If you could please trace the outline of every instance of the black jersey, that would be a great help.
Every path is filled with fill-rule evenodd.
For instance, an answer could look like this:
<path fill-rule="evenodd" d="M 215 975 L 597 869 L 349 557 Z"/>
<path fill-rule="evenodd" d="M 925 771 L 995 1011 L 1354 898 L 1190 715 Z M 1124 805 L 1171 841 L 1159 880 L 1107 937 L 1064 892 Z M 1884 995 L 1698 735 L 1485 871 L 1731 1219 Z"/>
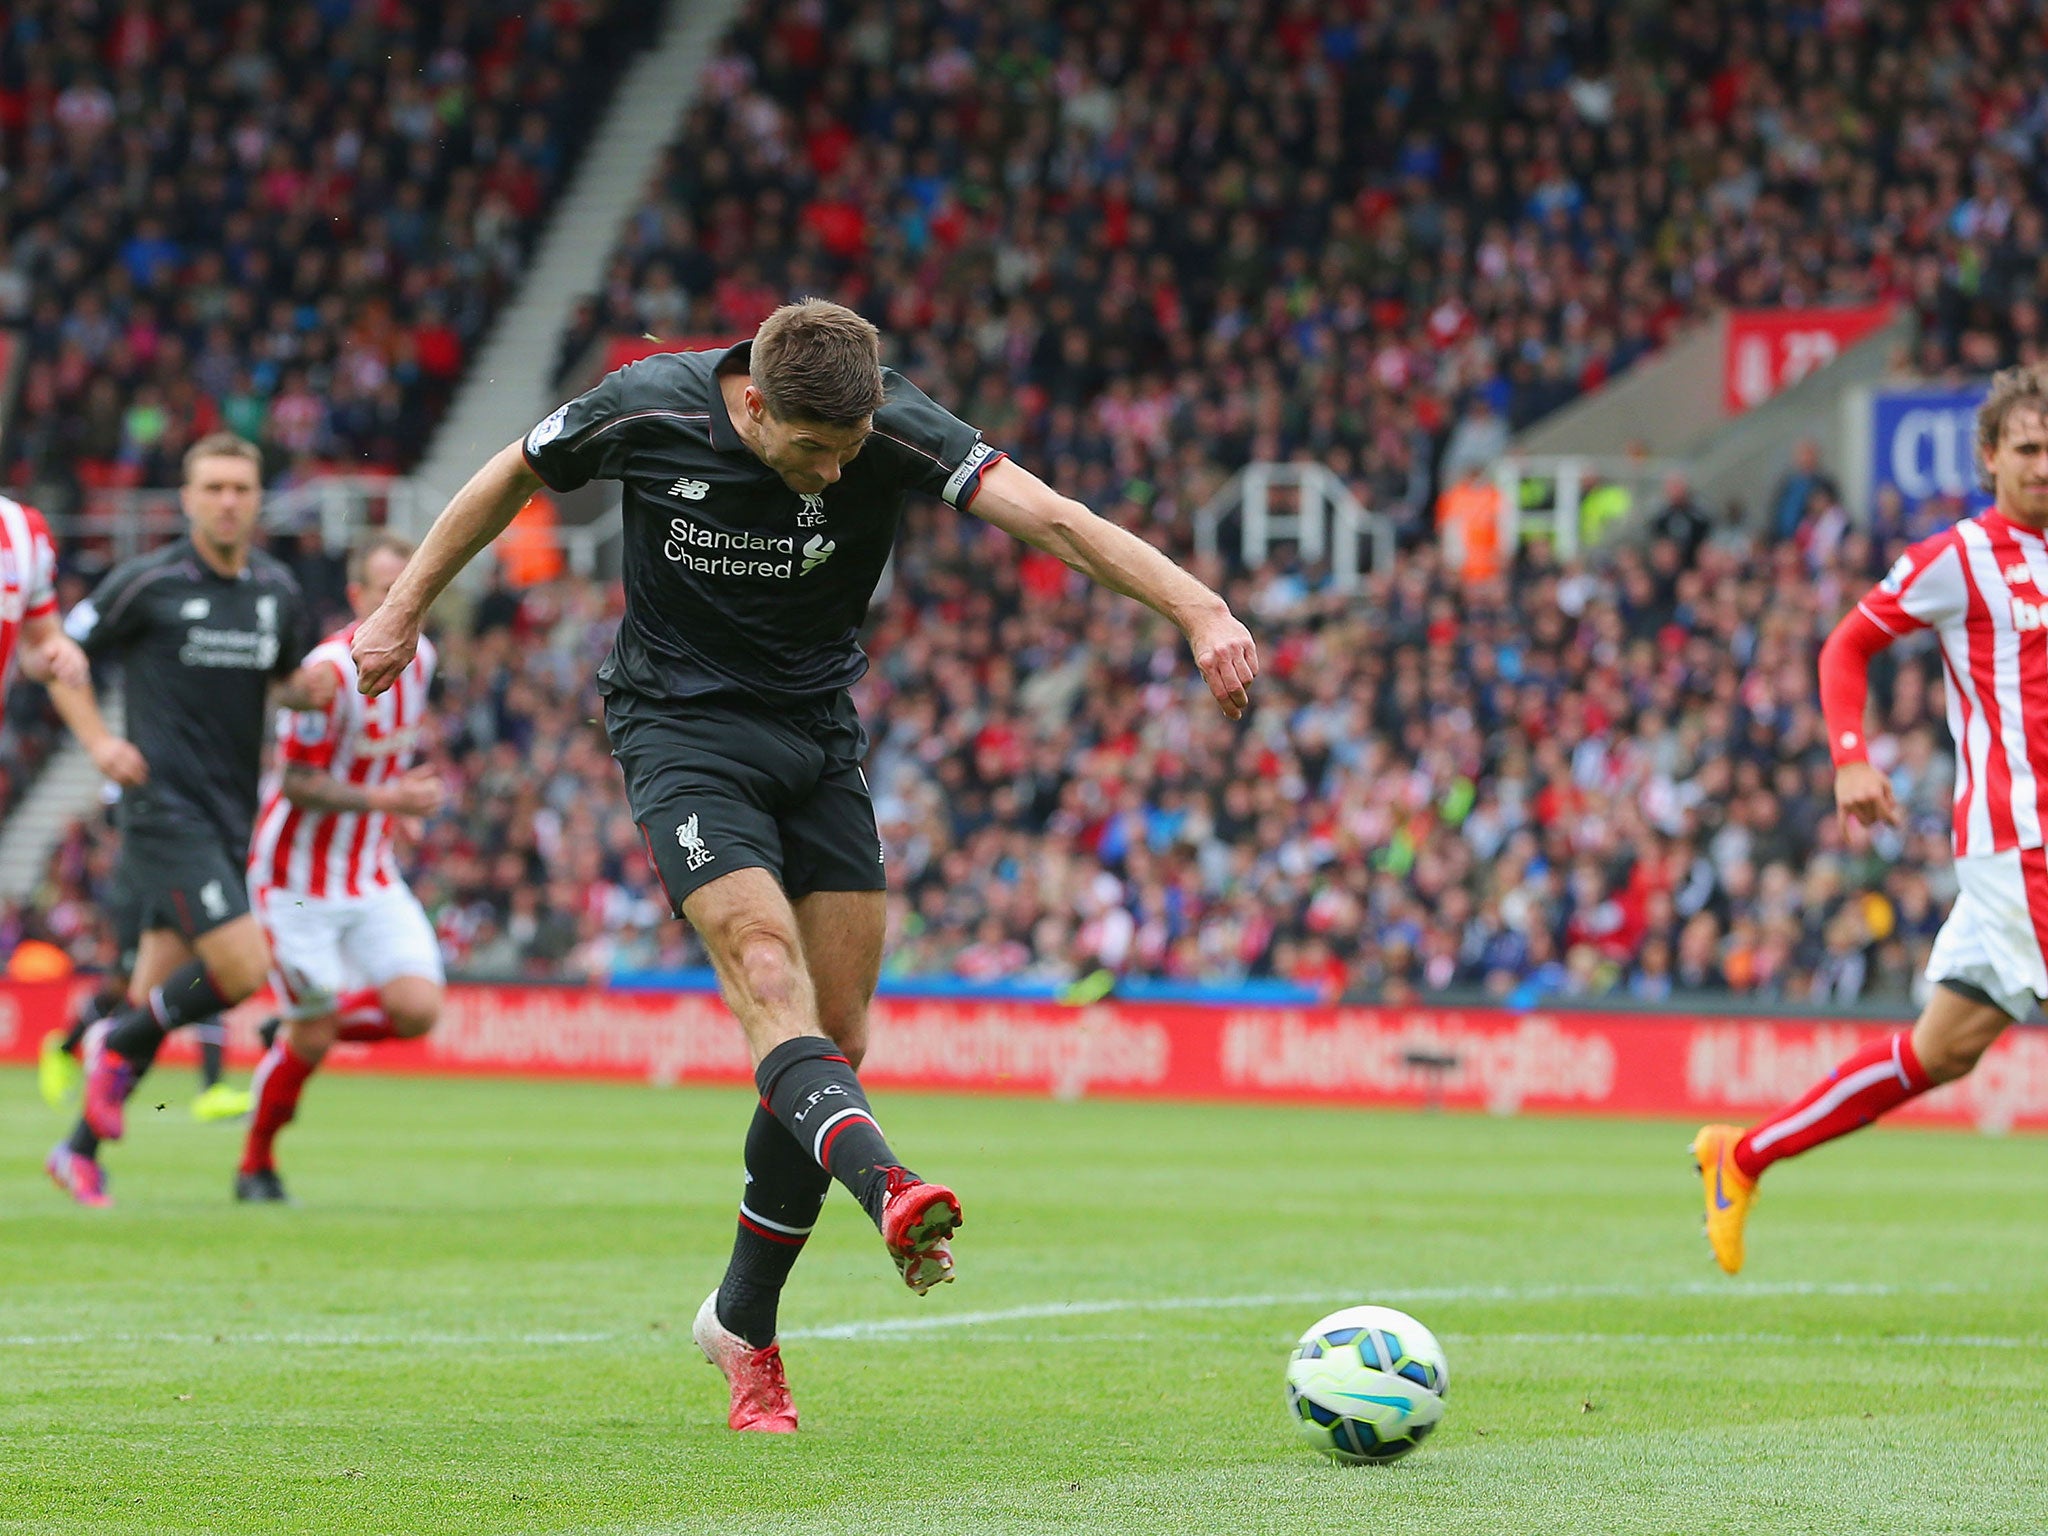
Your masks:
<path fill-rule="evenodd" d="M 67 617 L 66 628 L 93 659 L 116 662 L 125 671 L 126 732 L 151 770 L 145 785 L 124 792 L 119 817 L 124 830 L 210 832 L 245 852 L 257 802 L 269 683 L 294 671 L 315 638 L 296 578 L 280 561 L 255 550 L 240 577 L 222 577 L 201 560 L 189 541 L 184 540 L 119 565 Z"/>
<path fill-rule="evenodd" d="M 1003 455 L 893 370 L 883 369 L 885 396 L 866 444 L 834 484 L 818 495 L 794 492 L 744 445 L 732 423 L 719 384 L 719 373 L 745 369 L 751 344 L 719 351 L 660 353 L 619 369 L 536 425 L 523 443 L 526 461 L 549 487 L 564 492 L 601 477 L 623 481 L 625 612 L 611 653 L 599 673 L 599 689 L 668 700 L 737 692 L 774 702 L 826 695 L 854 683 L 868 666 L 857 635 L 894 543 L 906 492 L 921 488 L 964 510 L 979 487 L 980 475 Z"/>

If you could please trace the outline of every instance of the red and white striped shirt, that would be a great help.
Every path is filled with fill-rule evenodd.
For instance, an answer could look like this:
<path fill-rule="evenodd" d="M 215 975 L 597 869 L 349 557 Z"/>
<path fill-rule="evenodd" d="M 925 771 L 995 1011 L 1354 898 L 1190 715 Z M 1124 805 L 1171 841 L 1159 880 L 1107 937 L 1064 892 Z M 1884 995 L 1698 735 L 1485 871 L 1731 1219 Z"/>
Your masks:
<path fill-rule="evenodd" d="M 25 621 L 54 614 L 56 607 L 54 584 L 56 557 L 53 543 L 42 515 L 37 510 L 0 495 L 0 707 L 4 707 L 4 686 L 7 671 Z"/>
<path fill-rule="evenodd" d="M 1860 613 L 1894 637 L 1926 627 L 1936 630 L 1944 658 L 1948 720 L 1957 755 L 1954 819 L 1954 852 L 1969 856 L 2044 847 L 2044 794 L 2048 794 L 2048 537 L 1989 510 L 1911 547 L 1859 604 Z"/>
<path fill-rule="evenodd" d="M 396 781 L 413 765 L 436 657 L 433 645 L 422 636 L 416 656 L 385 694 L 368 699 L 357 691 L 358 671 L 349 650 L 354 624 L 324 640 L 307 655 L 304 665 L 330 664 L 340 671 L 340 686 L 326 712 L 280 712 L 277 729 L 277 768 L 265 794 L 248 855 L 251 883 L 258 888 L 315 897 L 359 896 L 398 882 L 391 815 L 384 812 L 324 812 L 295 807 L 282 791 L 283 768 L 295 765 L 326 774 L 346 784 L 368 788 Z"/>

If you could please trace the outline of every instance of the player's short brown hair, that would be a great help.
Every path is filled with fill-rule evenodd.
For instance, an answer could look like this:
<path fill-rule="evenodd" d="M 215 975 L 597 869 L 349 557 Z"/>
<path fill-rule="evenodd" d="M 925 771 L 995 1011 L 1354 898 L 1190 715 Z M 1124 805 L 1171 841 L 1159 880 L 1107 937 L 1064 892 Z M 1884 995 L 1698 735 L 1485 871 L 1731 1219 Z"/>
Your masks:
<path fill-rule="evenodd" d="M 262 465 L 261 451 L 255 444 L 235 433 L 223 430 L 207 434 L 190 445 L 183 456 L 181 468 L 183 481 L 190 484 L 196 463 L 202 458 L 217 457 L 233 457 L 245 459 L 255 465 L 260 480 Z"/>
<path fill-rule="evenodd" d="M 866 422 L 883 403 L 879 333 L 868 320 L 842 305 L 812 298 L 779 307 L 760 325 L 751 347 L 751 376 L 770 414 L 783 421 L 801 421 L 836 427 L 854 427 Z"/>
<path fill-rule="evenodd" d="M 1999 445 L 2007 419 L 2016 411 L 2036 413 L 2048 419 L 2048 365 L 2032 364 L 2003 369 L 1994 375 L 1988 392 L 1976 415 L 1976 439 L 1981 456 L 1988 458 Z M 1990 483 L 1988 473 L 1980 461 L 1980 476 L 1988 489 Z"/>
<path fill-rule="evenodd" d="M 379 529 L 359 539 L 352 545 L 347 558 L 346 574 L 348 582 L 353 585 L 360 585 L 365 579 L 368 560 L 381 551 L 393 553 L 408 562 L 417 548 L 413 542 L 392 531 Z"/>

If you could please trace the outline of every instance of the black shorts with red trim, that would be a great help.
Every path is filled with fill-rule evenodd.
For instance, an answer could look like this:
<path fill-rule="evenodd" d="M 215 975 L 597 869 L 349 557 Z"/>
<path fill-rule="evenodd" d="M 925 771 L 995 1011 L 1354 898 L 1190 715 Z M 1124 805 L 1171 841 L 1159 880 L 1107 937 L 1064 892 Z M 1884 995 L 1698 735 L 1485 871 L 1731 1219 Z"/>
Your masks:
<path fill-rule="evenodd" d="M 606 698 L 606 723 L 614 755 L 623 770 L 628 800 L 674 911 L 696 890 L 735 869 L 763 868 L 773 875 L 792 899 L 815 892 L 881 890 L 887 886 L 873 803 L 861 767 L 868 740 L 848 692 L 842 691 L 795 705 L 773 705 L 736 695 L 714 695 L 676 702 L 616 692 Z"/>
<path fill-rule="evenodd" d="M 154 930 L 172 930 L 188 943 L 250 911 L 243 856 L 207 832 L 165 828 L 137 829 L 125 829 L 114 884 L 121 895 L 121 926 L 138 934 Z"/>

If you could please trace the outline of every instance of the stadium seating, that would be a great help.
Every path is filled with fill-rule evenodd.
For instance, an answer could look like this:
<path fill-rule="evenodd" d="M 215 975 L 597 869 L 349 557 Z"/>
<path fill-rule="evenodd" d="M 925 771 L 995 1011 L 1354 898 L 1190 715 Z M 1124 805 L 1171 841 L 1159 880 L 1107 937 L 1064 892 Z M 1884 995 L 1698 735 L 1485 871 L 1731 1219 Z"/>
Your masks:
<path fill-rule="evenodd" d="M 1757 546 L 1723 529 L 1688 562 L 1675 540 L 1627 551 L 1596 572 L 1529 564 L 1505 585 L 1467 589 L 1425 548 L 1352 600 L 1295 571 L 1226 579 L 1232 603 L 1258 626 L 1265 666 L 1250 719 L 1231 727 L 1207 700 L 1167 626 L 989 530 L 930 505 L 915 513 L 860 697 L 875 740 L 869 769 L 891 858 L 891 973 L 1061 984 L 1094 971 L 1220 987 L 1270 976 L 1353 999 L 1463 995 L 1663 998 L 1704 992 L 1825 1003 L 1907 995 L 1948 893 L 1948 781 L 1924 658 L 1911 651 L 1879 681 L 1891 726 L 1874 744 L 1912 818 L 1902 840 L 1847 846 L 1835 817 L 1812 683 L 1817 640 L 1885 558 L 1862 536 Z M 460 789 L 410 857 L 454 967 L 469 974 L 555 978 L 699 963 L 695 941 L 667 914 L 599 730 L 592 677 L 617 617 L 617 590 L 573 579 L 481 601 L 474 633 L 447 633 L 433 751 Z M 108 869 L 104 832 L 81 828 L 59 853 L 44 904 L 49 932 L 88 959 L 106 947 L 92 916 Z"/>
<path fill-rule="evenodd" d="M 1656 525 L 1676 537 L 1589 571 L 1534 564 L 1476 590 L 1443 571 L 1426 535 L 1439 472 L 1616 373 L 1710 307 L 1895 299 L 1918 309 L 1926 373 L 2041 355 L 2032 289 L 2043 230 L 2016 24 L 1934 8 L 1675 5 L 1650 14 L 1582 3 L 1546 11 L 1261 4 L 1009 7 L 819 2 L 745 7 L 689 124 L 560 350 L 565 393 L 628 337 L 694 345 L 744 334 L 782 298 L 813 291 L 855 302 L 884 326 L 893 362 L 1074 494 L 1184 555 L 1190 510 L 1247 458 L 1317 457 L 1404 528 L 1402 561 L 1347 601 L 1310 569 L 1209 573 L 1256 622 L 1269 668 L 1250 724 L 1228 731 L 1187 684 L 1171 636 L 1122 601 L 1076 590 L 1063 569 L 928 508 L 917 512 L 863 690 L 893 871 L 891 963 L 898 972 L 1060 982 L 1090 970 L 1209 983 L 1278 974 L 1332 995 L 1390 998 L 1473 989 L 1526 997 L 1714 993 L 1827 1002 L 1906 994 L 1948 894 L 1947 767 L 1922 659 L 1909 650 L 1879 678 L 1892 726 L 1879 745 L 1914 819 L 1902 840 L 1847 846 L 1832 815 L 1811 684 L 1817 639 L 1912 529 L 1885 521 L 1864 539 L 1826 498 L 1763 544 L 1682 507 Z M 466 791 L 420 847 L 421 883 L 457 965 L 488 974 L 589 975 L 692 962 L 696 946 L 663 910 L 593 721 L 590 681 L 616 595 L 566 580 L 486 602 L 481 633 L 449 636 L 440 754 Z M 104 861 L 88 828 L 61 853 L 42 921 L 84 910 Z M 1950 111 L 1922 60 L 1974 107 Z"/>
<path fill-rule="evenodd" d="M 394 469 L 408 467 L 528 247 L 621 63 L 653 22 L 655 8 L 609 0 L 413 4 L 183 0 L 163 7 L 97 0 L 25 0 L 0 23 L 0 136 L 8 187 L 3 256 L 29 352 L 6 482 L 61 515 L 91 489 L 173 485 L 184 445 L 221 425 L 264 443 L 273 482 L 318 465 Z"/>
<path fill-rule="evenodd" d="M 2013 62 L 2027 55 L 2017 20 L 1959 22 L 1947 7 L 1569 6 L 1525 13 L 1510 7 L 1155 3 L 1061 8 L 827 2 L 747 7 L 686 130 L 562 349 L 566 385 L 586 381 L 610 338 L 740 336 L 783 298 L 812 291 L 859 306 L 882 326 L 900 367 L 1092 504 L 1165 531 L 1246 460 L 1316 456 L 1413 536 L 1424 531 L 1449 430 L 1492 443 L 1615 374 L 1711 307 L 1897 300 L 1919 308 L 1926 372 L 2039 354 L 2044 330 L 2032 289 L 2047 221 L 2029 165 L 2038 106 Z M 1950 111 L 1926 58 L 1974 104 Z"/>

